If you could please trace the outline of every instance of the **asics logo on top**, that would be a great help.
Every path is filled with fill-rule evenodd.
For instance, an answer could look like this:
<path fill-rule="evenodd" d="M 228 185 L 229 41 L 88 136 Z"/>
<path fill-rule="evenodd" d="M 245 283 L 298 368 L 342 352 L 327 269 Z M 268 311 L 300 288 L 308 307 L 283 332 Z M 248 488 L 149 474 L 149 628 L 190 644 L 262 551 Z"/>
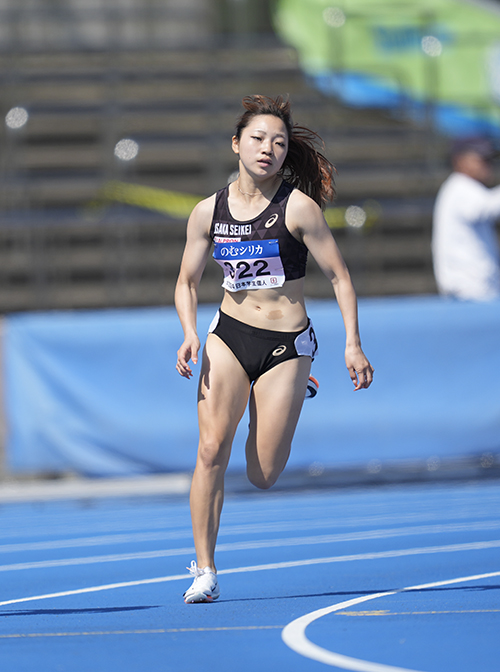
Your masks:
<path fill-rule="evenodd" d="M 287 346 L 285 345 L 280 345 L 282 346 L 278 346 L 272 353 L 273 356 L 279 356 L 283 354 L 287 349 Z"/>
<path fill-rule="evenodd" d="M 276 213 L 270 217 L 264 225 L 265 228 L 269 228 L 273 226 L 276 222 L 278 218 L 278 214 Z"/>

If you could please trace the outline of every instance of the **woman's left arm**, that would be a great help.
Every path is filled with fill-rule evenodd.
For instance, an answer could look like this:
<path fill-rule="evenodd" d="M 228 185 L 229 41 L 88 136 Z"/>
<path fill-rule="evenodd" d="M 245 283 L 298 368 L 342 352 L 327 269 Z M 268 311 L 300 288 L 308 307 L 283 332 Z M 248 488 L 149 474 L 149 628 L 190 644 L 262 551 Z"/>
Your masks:
<path fill-rule="evenodd" d="M 373 379 L 373 368 L 362 350 L 359 332 L 357 298 L 347 267 L 319 206 L 312 199 L 296 189 L 290 197 L 290 201 L 287 210 L 287 226 L 292 234 L 300 238 L 307 247 L 325 275 L 331 282 L 342 316 L 346 333 L 346 340 L 345 359 L 348 370 L 356 390 L 369 387 Z"/>

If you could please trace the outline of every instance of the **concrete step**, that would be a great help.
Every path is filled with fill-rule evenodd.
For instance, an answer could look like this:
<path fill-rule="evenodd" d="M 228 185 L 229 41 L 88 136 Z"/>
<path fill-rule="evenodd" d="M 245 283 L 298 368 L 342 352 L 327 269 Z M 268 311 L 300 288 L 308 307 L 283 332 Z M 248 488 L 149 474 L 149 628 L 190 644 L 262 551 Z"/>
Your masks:
<path fill-rule="evenodd" d="M 5 173 L 0 199 L 11 211 L 28 206 L 42 217 L 31 226 L 0 226 L 0 310 L 101 307 L 171 303 L 185 236 L 185 222 L 173 221 L 137 209 L 115 206 L 100 215 L 86 207 L 99 198 L 100 191 L 109 179 L 208 196 L 238 165 L 229 143 L 242 96 L 254 91 L 274 96 L 279 92 L 290 93 L 296 122 L 314 128 L 326 141 L 325 153 L 338 168 L 338 205 L 362 204 L 372 198 L 384 204 L 375 225 L 362 233 L 342 230 L 334 231 L 360 294 L 435 292 L 430 260 L 429 204 L 445 175 L 445 141 L 431 139 L 419 128 L 378 110 L 349 109 L 313 90 L 299 68 L 295 52 L 284 46 L 238 49 L 101 52 L 20 54 L 13 61 L 0 54 L 0 73 L 5 91 L 4 107 L 25 104 L 30 114 L 27 126 L 5 136 Z M 219 270 L 214 263 L 208 264 L 200 290 L 200 301 L 219 301 L 221 296 Z M 306 286 L 310 296 L 331 296 L 331 285 L 311 260 Z M 114 143 L 124 137 L 133 137 L 139 144 L 139 155 L 130 163 L 117 162 L 113 155 Z M 70 221 L 62 221 L 55 213 L 71 211 Z M 414 203 L 414 208 L 401 208 L 394 203 Z M 42 215 L 54 212 L 53 222 Z"/>
<path fill-rule="evenodd" d="M 111 214 L 104 220 L 92 223 L 76 222 L 40 223 L 36 226 L 0 226 L 0 311 L 44 309 L 93 308 L 97 307 L 171 304 L 185 237 L 185 224 L 181 222 L 149 221 L 139 219 L 123 224 Z M 435 288 L 432 274 L 430 248 L 430 226 L 398 228 L 393 224 L 385 222 L 382 216 L 368 231 L 345 229 L 335 231 L 335 237 L 350 269 L 358 292 L 363 295 L 433 292 Z M 200 302 L 217 302 L 222 297 L 220 269 L 209 259 L 200 288 Z M 333 294 L 331 286 L 311 257 L 306 280 L 306 292 L 308 296 L 329 297 Z"/>

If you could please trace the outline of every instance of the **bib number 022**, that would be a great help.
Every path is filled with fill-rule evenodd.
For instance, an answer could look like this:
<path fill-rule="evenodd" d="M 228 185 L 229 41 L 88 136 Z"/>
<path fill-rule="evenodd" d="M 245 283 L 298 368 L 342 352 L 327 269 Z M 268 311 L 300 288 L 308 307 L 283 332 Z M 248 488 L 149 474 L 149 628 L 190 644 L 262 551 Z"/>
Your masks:
<path fill-rule="evenodd" d="M 222 286 L 229 291 L 236 292 L 244 290 L 274 288 L 281 287 L 285 281 L 285 274 L 280 255 L 278 239 L 245 242 L 239 241 L 214 241 L 214 258 L 224 271 L 224 279 Z"/>
<path fill-rule="evenodd" d="M 260 259 L 258 259 L 250 263 L 246 261 L 240 261 L 234 265 L 231 262 L 225 261 L 224 266 L 228 269 L 231 279 L 235 280 L 248 279 L 272 275 L 270 271 L 266 270 L 269 265 L 267 261 Z"/>

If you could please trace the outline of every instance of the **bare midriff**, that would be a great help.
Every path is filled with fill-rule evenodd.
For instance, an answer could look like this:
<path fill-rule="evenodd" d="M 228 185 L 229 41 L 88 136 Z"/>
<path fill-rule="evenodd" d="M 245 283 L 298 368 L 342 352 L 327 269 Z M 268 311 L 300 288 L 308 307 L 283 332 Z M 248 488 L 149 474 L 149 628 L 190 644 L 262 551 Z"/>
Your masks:
<path fill-rule="evenodd" d="M 234 293 L 225 291 L 221 306 L 222 312 L 248 325 L 264 329 L 287 332 L 299 331 L 307 326 L 307 317 L 304 299 L 304 277 L 296 280 L 286 281 L 282 287 L 274 289 L 242 290 Z"/>

